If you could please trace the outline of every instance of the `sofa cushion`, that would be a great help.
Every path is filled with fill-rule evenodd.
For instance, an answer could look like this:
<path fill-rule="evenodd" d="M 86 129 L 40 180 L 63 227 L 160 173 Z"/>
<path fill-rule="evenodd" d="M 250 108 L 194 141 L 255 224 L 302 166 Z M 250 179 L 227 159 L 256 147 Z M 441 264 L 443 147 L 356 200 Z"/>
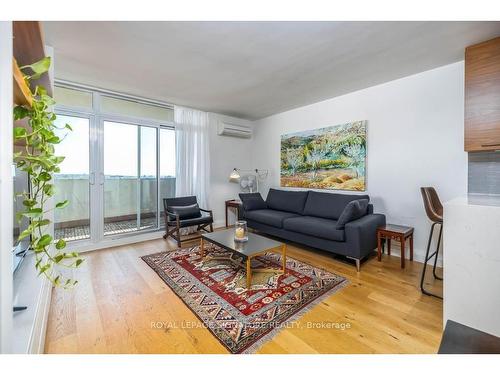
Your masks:
<path fill-rule="evenodd" d="M 297 217 L 298 215 L 292 213 L 274 210 L 268 209 L 261 210 L 254 210 L 245 212 L 245 218 L 264 224 L 279 228 L 283 228 L 283 221 L 288 218 Z"/>
<path fill-rule="evenodd" d="M 191 204 L 193 205 L 179 206 L 169 206 L 168 209 L 169 213 L 169 217 L 172 221 L 176 219 L 176 214 L 178 214 L 180 220 L 197 218 L 201 217 L 201 212 L 199 208 L 198 204 Z"/>
<path fill-rule="evenodd" d="M 335 241 L 344 241 L 345 239 L 343 229 L 337 229 L 335 220 L 321 218 L 310 216 L 301 216 L 299 217 L 284 219 L 283 227 L 284 229 L 312 236 Z"/>
<path fill-rule="evenodd" d="M 266 201 L 268 208 L 282 211 L 291 212 L 299 214 L 303 214 L 304 207 L 309 191 L 288 191 L 284 190 L 270 189 L 268 193 Z"/>
<path fill-rule="evenodd" d="M 369 199 L 368 195 L 341 194 L 331 193 L 323 193 L 312 191 L 310 191 L 306 201 L 303 214 L 305 215 L 337 220 L 340 216 L 348 203 L 354 200 L 363 199 Z"/>
<path fill-rule="evenodd" d="M 263 199 L 260 193 L 240 193 L 239 196 L 242 202 L 243 208 L 246 211 L 258 210 L 267 208 L 267 204 L 266 203 Z"/>
<path fill-rule="evenodd" d="M 348 222 L 361 218 L 367 214 L 368 204 L 368 199 L 358 199 L 360 200 L 355 200 L 348 203 L 337 221 L 337 229 L 343 229 Z"/>

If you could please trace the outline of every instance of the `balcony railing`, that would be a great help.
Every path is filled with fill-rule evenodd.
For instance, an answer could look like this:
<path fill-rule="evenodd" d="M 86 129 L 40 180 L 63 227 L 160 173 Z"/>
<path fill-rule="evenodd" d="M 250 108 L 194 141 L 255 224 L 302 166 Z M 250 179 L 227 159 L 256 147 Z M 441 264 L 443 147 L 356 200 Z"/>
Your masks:
<path fill-rule="evenodd" d="M 147 229 L 157 229 L 157 198 L 156 179 L 152 177 L 142 177 L 138 179 L 133 177 L 115 176 L 110 176 L 105 178 L 104 189 L 104 234 L 109 235 L 134 232 Z M 71 203 L 64 210 L 56 210 L 55 225 L 55 238 L 63 238 L 68 241 L 90 238 L 90 206 L 89 181 L 88 176 L 76 175 L 60 175 L 55 177 L 56 191 L 55 198 L 56 202 L 67 200 Z M 160 182 L 160 198 L 175 197 L 175 177 L 161 177 Z M 164 226 L 163 204 L 160 199 L 160 228 Z"/>

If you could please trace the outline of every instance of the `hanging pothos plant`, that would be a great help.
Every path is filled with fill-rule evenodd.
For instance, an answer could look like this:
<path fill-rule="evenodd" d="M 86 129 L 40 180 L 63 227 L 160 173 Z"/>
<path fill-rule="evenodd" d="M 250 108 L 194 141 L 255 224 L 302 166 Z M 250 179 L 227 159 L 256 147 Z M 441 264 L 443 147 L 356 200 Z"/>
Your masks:
<path fill-rule="evenodd" d="M 28 192 L 16 192 L 17 197 L 23 199 L 23 210 L 15 214 L 19 222 L 25 218 L 30 221 L 28 227 L 20 233 L 19 240 L 30 237 L 30 250 L 34 252 L 35 260 L 35 266 L 39 274 L 48 278 L 55 286 L 70 287 L 78 282 L 63 275 L 62 268 L 77 268 L 83 261 L 76 252 L 65 252 L 66 242 L 62 239 L 56 240 L 46 231 L 51 222 L 46 215 L 53 210 L 64 209 L 69 203 L 68 201 L 56 202 L 53 208 L 47 207 L 55 192 L 53 180 L 53 174 L 61 171 L 59 165 L 64 161 L 64 156 L 56 156 L 54 146 L 64 140 L 56 134 L 56 130 L 62 130 L 73 131 L 67 123 L 62 129 L 55 125 L 56 116 L 52 109 L 55 103 L 44 87 L 37 85 L 32 93 L 32 106 L 14 106 L 14 120 L 27 120 L 28 127 L 14 127 L 14 140 L 23 142 L 24 146 L 23 150 L 14 154 L 14 162 L 19 169 L 27 173 L 30 186 Z M 47 72 L 50 66 L 50 56 L 33 64 L 21 67 L 26 82 L 29 88 L 30 81 L 38 78 L 43 74 Z M 27 75 L 26 71 L 33 71 L 31 75 Z"/>

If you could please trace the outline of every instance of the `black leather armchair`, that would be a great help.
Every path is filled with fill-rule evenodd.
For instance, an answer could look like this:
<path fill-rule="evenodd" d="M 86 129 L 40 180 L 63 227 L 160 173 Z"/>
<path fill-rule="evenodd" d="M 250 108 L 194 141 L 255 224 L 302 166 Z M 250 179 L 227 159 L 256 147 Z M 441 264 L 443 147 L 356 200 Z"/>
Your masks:
<path fill-rule="evenodd" d="M 198 231 L 203 230 L 206 232 L 213 232 L 213 211 L 200 208 L 199 209 L 196 196 L 185 196 L 187 197 L 165 198 L 163 200 L 166 228 L 166 232 L 163 238 L 166 239 L 171 236 L 176 241 L 178 246 L 181 247 L 181 228 L 196 226 Z M 193 240 L 202 236 L 191 237 L 187 240 Z"/>

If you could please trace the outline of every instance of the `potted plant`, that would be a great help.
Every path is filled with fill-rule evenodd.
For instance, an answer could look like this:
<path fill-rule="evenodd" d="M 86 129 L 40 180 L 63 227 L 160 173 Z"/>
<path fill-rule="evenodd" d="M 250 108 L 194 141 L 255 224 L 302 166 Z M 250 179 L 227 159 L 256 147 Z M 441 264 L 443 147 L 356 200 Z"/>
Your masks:
<path fill-rule="evenodd" d="M 32 105 L 18 105 L 14 107 L 14 120 L 23 120 L 29 126 L 14 126 L 14 141 L 23 143 L 23 149 L 14 154 L 14 162 L 19 169 L 27 173 L 30 186 L 29 191 L 16 192 L 16 196 L 23 200 L 23 209 L 15 214 L 18 220 L 26 217 L 29 221 L 28 227 L 19 234 L 19 239 L 30 238 L 30 250 L 34 253 L 36 271 L 50 280 L 55 286 L 70 287 L 78 282 L 61 274 L 61 268 L 74 268 L 79 266 L 83 261 L 76 252 L 65 252 L 66 242 L 62 239 L 55 241 L 51 234 L 46 232 L 51 221 L 46 215 L 53 209 L 59 210 L 64 208 L 69 204 L 67 200 L 55 203 L 54 208 L 46 207 L 54 195 L 55 189 L 53 181 L 53 174 L 60 171 L 59 165 L 63 162 L 64 156 L 55 155 L 54 145 L 64 141 L 56 133 L 57 127 L 54 123 L 56 116 L 52 109 L 55 102 L 44 87 L 36 85 L 32 91 Z M 37 62 L 20 68 L 23 73 L 26 84 L 30 87 L 30 82 L 48 71 L 51 61 L 49 56 Z M 70 125 L 66 124 L 63 130 L 72 131 Z M 33 73 L 27 75 L 28 70 Z"/>

